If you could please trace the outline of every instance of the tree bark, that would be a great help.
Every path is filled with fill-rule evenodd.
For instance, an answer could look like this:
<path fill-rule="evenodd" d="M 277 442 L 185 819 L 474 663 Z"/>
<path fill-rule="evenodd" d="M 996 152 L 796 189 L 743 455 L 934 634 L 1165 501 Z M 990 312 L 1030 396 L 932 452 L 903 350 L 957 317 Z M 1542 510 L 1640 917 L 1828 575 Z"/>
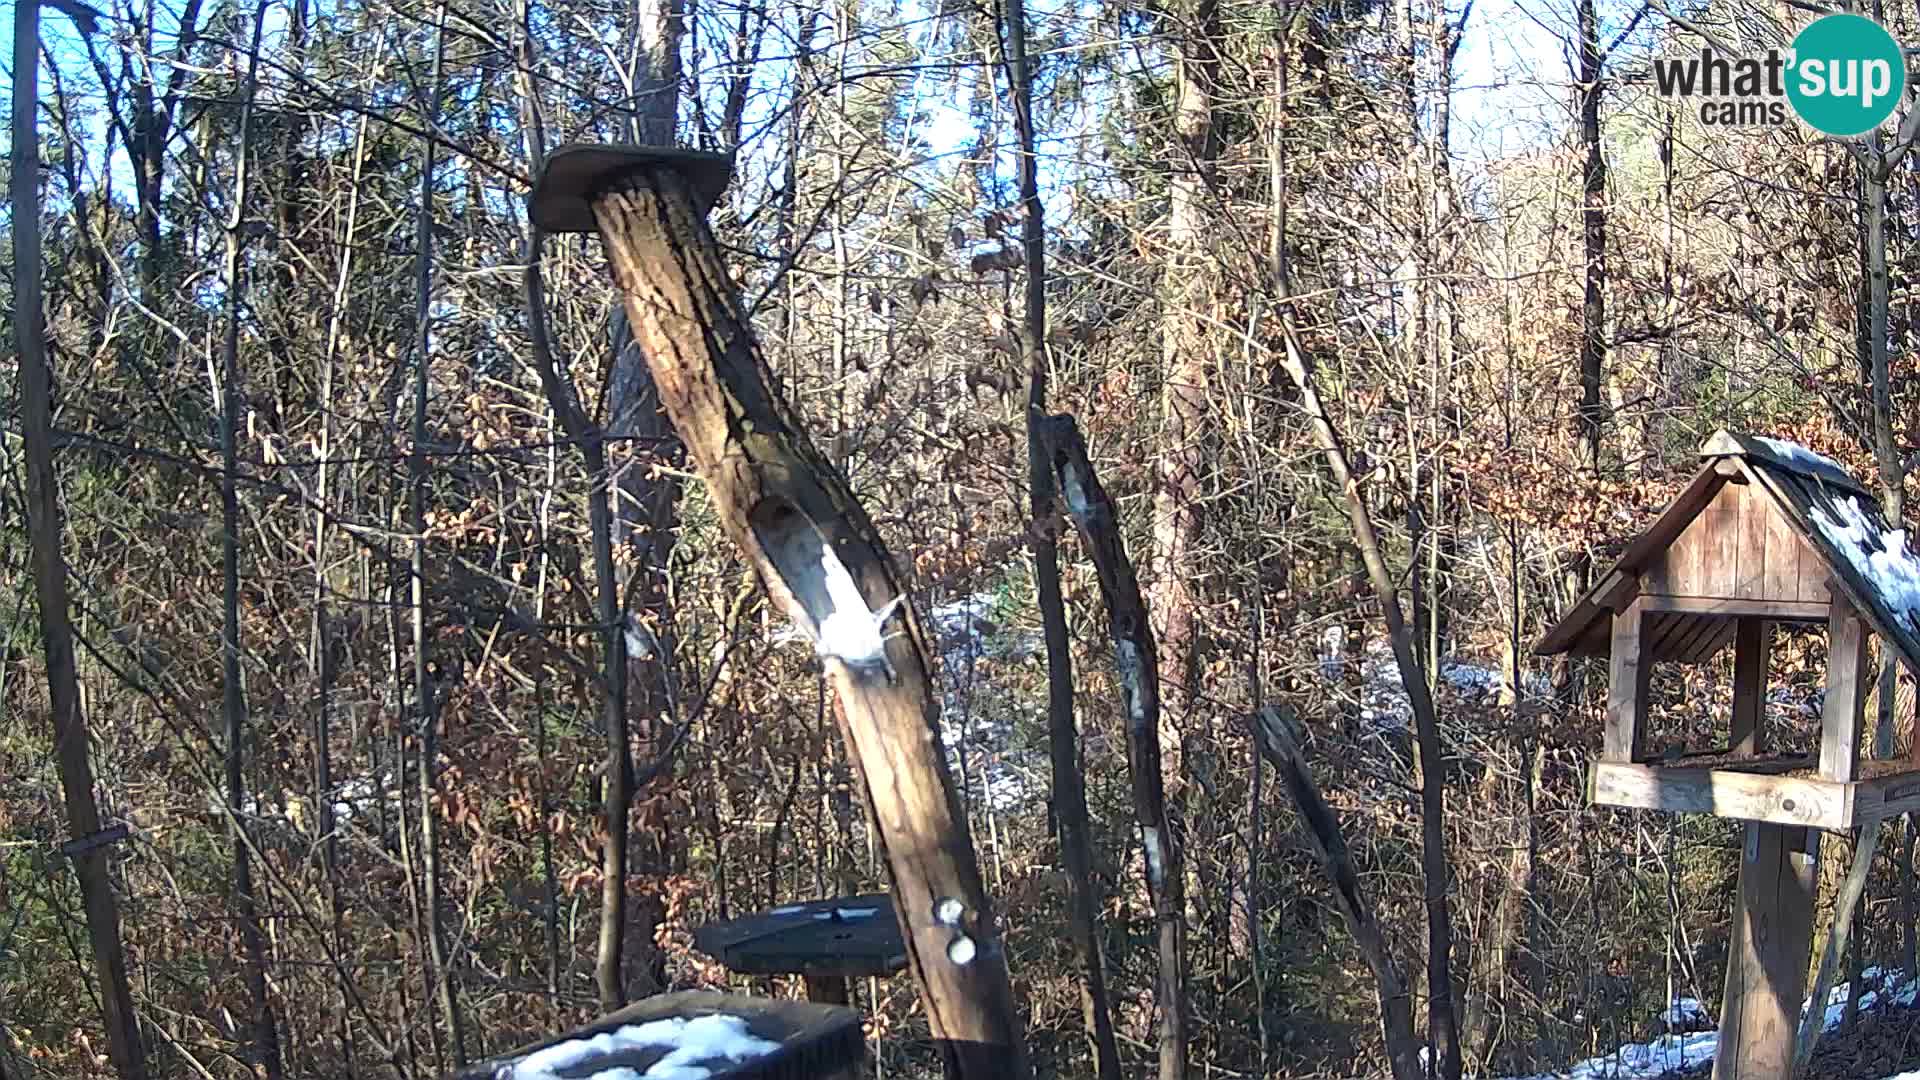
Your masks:
<path fill-rule="evenodd" d="M 1852 927 L 1853 917 L 1866 886 L 1880 839 L 1883 822 L 1876 820 L 1862 826 L 1855 842 L 1852 863 L 1835 899 L 1833 919 L 1809 997 L 1811 1004 L 1802 1018 L 1795 1044 L 1794 1073 L 1799 1076 L 1805 1073 L 1813 1051 L 1824 1029 L 1828 998 L 1841 954 L 1845 951 Z"/>
<path fill-rule="evenodd" d="M 1026 1077 L 1029 1067 L 996 923 L 984 892 L 968 828 L 941 753 L 923 641 L 910 607 L 890 613 L 901 591 L 875 529 L 837 469 L 813 448 L 790 405 L 777 396 L 719 252 L 684 178 L 662 167 L 642 167 L 611 181 L 593 207 L 615 278 L 666 409 L 713 499 L 718 521 L 759 572 L 779 607 L 817 642 L 843 708 L 852 753 L 866 781 L 874 823 L 888 860 L 911 969 L 948 1069 L 960 1077 Z M 883 628 L 897 616 L 907 628 L 889 642 Z"/>
<path fill-rule="evenodd" d="M 1196 639 L 1198 508 L 1207 461 L 1203 438 L 1209 368 L 1199 307 L 1206 297 L 1204 262 L 1206 195 L 1217 153 L 1213 99 L 1220 28 L 1217 0 L 1197 0 L 1179 45 L 1175 95 L 1176 150 L 1170 180 L 1165 308 L 1162 318 L 1162 428 L 1152 511 L 1151 606 L 1156 617 L 1166 701 L 1161 721 L 1162 764 L 1164 788 L 1177 797 L 1184 783 L 1183 737 L 1192 728 Z"/>
<path fill-rule="evenodd" d="M 1055 536 L 1039 523 L 1052 516 L 1057 490 L 1042 435 L 1050 373 L 1046 352 L 1044 205 L 1038 194 L 1038 167 L 1032 111 L 1032 72 L 1027 52 L 1025 0 L 1007 0 L 1005 15 L 1007 77 L 1013 101 L 1020 148 L 1018 175 L 1024 215 L 1023 242 L 1026 278 L 1021 342 L 1028 373 L 1027 436 L 1035 582 L 1048 661 L 1048 723 L 1053 807 L 1058 823 L 1062 859 L 1068 880 L 1071 931 L 1085 969 L 1082 991 L 1083 1022 L 1099 1080 L 1120 1080 L 1121 1070 L 1101 951 L 1084 774 L 1076 723 L 1070 645 Z"/>
<path fill-rule="evenodd" d="M 1072 417 L 1059 414 L 1041 422 L 1038 439 L 1062 502 L 1093 559 L 1106 608 L 1125 715 L 1130 781 L 1143 846 L 1147 883 L 1156 921 L 1159 966 L 1156 999 L 1161 1008 L 1160 1073 L 1162 1080 L 1180 1080 L 1187 1075 L 1187 1025 L 1183 857 L 1168 827 L 1158 733 L 1160 682 L 1156 649 L 1134 568 L 1122 544 L 1115 505 L 1095 475 L 1082 437 Z"/>
<path fill-rule="evenodd" d="M 1278 360 L 1298 392 L 1335 486 L 1342 492 L 1351 530 L 1384 620 L 1399 675 L 1414 714 L 1422 808 L 1422 865 L 1428 921 L 1428 1025 L 1435 1063 L 1443 1080 L 1459 1080 L 1462 1067 L 1451 968 L 1450 872 L 1444 843 L 1445 769 L 1430 683 L 1418 660 L 1401 609 L 1394 576 L 1386 565 L 1361 487 L 1352 474 L 1341 439 L 1319 397 L 1315 372 L 1295 335 L 1290 280 L 1284 259 L 1276 265 L 1273 287 L 1279 303 L 1283 346 Z M 1287 170 L 1284 143 L 1275 148 L 1271 169 L 1276 190 L 1284 193 Z M 1275 212 L 1283 234 L 1287 209 L 1283 203 Z"/>
<path fill-rule="evenodd" d="M 14 287 L 13 323 L 21 376 L 21 423 L 27 474 L 26 514 L 47 673 L 54 746 L 71 837 L 78 841 L 101 831 L 89 753 L 89 731 L 81 709 L 52 447 L 53 378 L 47 355 L 42 295 L 42 256 L 39 185 L 41 174 L 37 121 L 40 38 L 38 2 L 22 0 L 14 8 L 10 202 Z M 110 1058 L 121 1080 L 142 1080 L 148 1073 L 131 991 L 108 863 L 110 845 L 98 845 L 74 858 L 100 991 Z"/>
<path fill-rule="evenodd" d="M 416 273 L 413 407 L 409 453 L 411 550 L 410 587 L 414 701 L 420 741 L 418 772 L 421 832 L 423 895 L 429 961 L 428 990 L 447 1026 L 450 1052 L 456 1069 L 467 1062 L 464 1019 L 445 941 L 437 811 L 433 799 L 438 790 L 438 710 L 426 623 L 426 498 L 429 467 L 425 451 L 429 377 L 431 361 L 431 301 L 434 277 L 433 254 L 434 184 L 436 172 L 436 146 L 432 138 L 424 140 L 416 226 Z M 437 126 L 442 79 L 446 9 L 443 1 L 435 19 L 434 52 L 425 105 L 428 127 Z"/>
<path fill-rule="evenodd" d="M 1319 397 L 1314 373 L 1293 335 L 1290 317 L 1283 319 L 1282 366 L 1296 386 L 1336 488 L 1343 492 L 1349 523 L 1382 612 L 1398 672 L 1414 714 L 1422 807 L 1422 865 L 1428 922 L 1428 1023 L 1435 1061 L 1444 1080 L 1460 1080 L 1461 1064 L 1451 969 L 1450 871 L 1445 848 L 1444 815 L 1445 764 L 1438 730 L 1437 713 L 1426 676 L 1418 662 L 1397 595 L 1394 576 L 1386 564 L 1360 485 L 1352 476 L 1345 450 Z"/>
<path fill-rule="evenodd" d="M 264 940 L 251 871 L 252 840 L 248 833 L 244 768 L 247 710 L 240 663 L 242 629 L 239 594 L 239 530 L 237 435 L 238 415 L 246 397 L 240 391 L 239 333 L 246 286 L 244 277 L 245 215 L 248 202 L 253 111 L 267 0 L 259 0 L 254 13 L 252 37 L 235 154 L 236 166 L 231 209 L 226 225 L 226 255 L 223 276 L 226 295 L 221 394 L 223 619 L 223 710 L 225 722 L 225 782 L 233 864 L 233 884 L 249 994 L 252 1000 L 252 1056 L 270 1080 L 284 1077 L 276 1020 L 270 1001 Z"/>
<path fill-rule="evenodd" d="M 1584 260 L 1584 292 L 1581 317 L 1580 366 L 1581 395 L 1578 413 L 1578 427 L 1586 466 L 1599 470 L 1605 409 L 1602 402 L 1603 369 L 1606 356 L 1605 299 L 1608 271 L 1606 257 L 1606 170 L 1600 122 L 1603 53 L 1600 44 L 1596 0 L 1577 0 L 1576 19 L 1579 52 L 1576 93 L 1584 155 L 1582 170 L 1582 229 Z"/>

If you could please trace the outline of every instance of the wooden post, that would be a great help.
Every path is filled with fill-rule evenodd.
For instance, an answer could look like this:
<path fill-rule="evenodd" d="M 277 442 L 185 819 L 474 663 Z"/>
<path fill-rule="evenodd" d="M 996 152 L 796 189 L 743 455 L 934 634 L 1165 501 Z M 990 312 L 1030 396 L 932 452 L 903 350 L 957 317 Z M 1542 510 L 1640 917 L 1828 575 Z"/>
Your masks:
<path fill-rule="evenodd" d="M 1766 744 L 1765 721 L 1766 690 L 1771 626 L 1761 618 L 1742 616 L 1737 619 L 1735 634 L 1735 665 L 1733 687 L 1733 705 L 1730 729 L 1730 751 L 1737 755 L 1751 757 L 1760 754 Z"/>
<path fill-rule="evenodd" d="M 825 976 L 803 975 L 807 1000 L 817 1003 L 843 1005 L 850 1004 L 848 980 L 842 976 Z"/>
<path fill-rule="evenodd" d="M 814 641 L 841 703 L 849 748 L 866 780 L 870 813 L 889 866 L 910 969 L 950 1075 L 965 1078 L 1024 1078 L 1030 1072 L 998 927 L 985 894 L 967 825 L 943 754 L 921 630 L 873 525 L 836 467 L 813 447 L 797 415 L 776 390 L 704 214 L 730 171 L 726 158 L 658 147 L 563 147 L 547 158 L 529 203 L 537 228 L 583 230 L 597 225 L 634 332 L 654 376 L 660 399 L 708 490 L 721 526 L 755 568 L 780 609 Z"/>
<path fill-rule="evenodd" d="M 1643 653 L 1644 600 L 1636 597 L 1614 613 L 1612 619 L 1609 694 L 1603 741 L 1602 761 L 1630 762 L 1641 756 L 1652 657 Z"/>
<path fill-rule="evenodd" d="M 1743 852 L 1713 1080 L 1784 1080 L 1790 1075 L 1810 953 L 1819 832 L 1798 827 L 1746 821 L 1743 828 Z"/>
<path fill-rule="evenodd" d="M 1830 585 L 1829 650 L 1826 690 L 1824 697 L 1820 749 L 1819 772 L 1825 778 L 1845 782 L 1855 779 L 1866 686 L 1863 677 L 1866 664 L 1866 624 L 1835 583 Z"/>

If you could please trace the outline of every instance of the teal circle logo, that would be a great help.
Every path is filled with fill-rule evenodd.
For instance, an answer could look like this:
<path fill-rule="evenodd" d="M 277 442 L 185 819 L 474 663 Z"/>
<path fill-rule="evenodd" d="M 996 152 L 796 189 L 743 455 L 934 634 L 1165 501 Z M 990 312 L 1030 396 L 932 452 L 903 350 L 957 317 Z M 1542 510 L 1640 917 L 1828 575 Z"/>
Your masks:
<path fill-rule="evenodd" d="M 1792 68 L 1786 89 L 1789 100 L 1800 117 L 1813 128 L 1832 137 L 1854 137 L 1868 133 L 1886 121 L 1900 101 L 1906 83 L 1906 67 L 1899 44 L 1887 30 L 1869 18 L 1853 14 L 1831 14 L 1812 21 L 1794 38 Z"/>

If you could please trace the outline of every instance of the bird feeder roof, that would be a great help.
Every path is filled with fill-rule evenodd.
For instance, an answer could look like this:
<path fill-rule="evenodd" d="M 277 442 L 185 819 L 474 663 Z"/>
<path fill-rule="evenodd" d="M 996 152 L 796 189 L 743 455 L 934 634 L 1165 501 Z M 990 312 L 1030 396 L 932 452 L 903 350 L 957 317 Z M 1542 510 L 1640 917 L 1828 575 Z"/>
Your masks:
<path fill-rule="evenodd" d="M 906 947 L 890 894 L 876 893 L 784 905 L 751 916 L 704 925 L 694 931 L 695 946 L 738 973 L 763 975 L 798 974 L 820 977 L 890 976 L 906 966 Z"/>
<path fill-rule="evenodd" d="M 680 174 L 686 181 L 698 211 L 705 215 L 714 205 L 732 177 L 733 159 L 728 155 L 670 147 L 577 143 L 560 146 L 545 158 L 527 200 L 532 223 L 548 233 L 593 232 L 598 228 L 591 204 L 622 177 L 642 168 L 666 169 Z"/>
<path fill-rule="evenodd" d="M 1610 652 L 1610 614 L 1621 598 L 1642 589 L 1678 541 L 1708 547 L 1739 585 L 1738 600 L 1796 604 L 1804 622 L 1823 621 L 1829 590 L 1837 588 L 1911 669 L 1920 672 L 1920 560 L 1909 547 L 1906 530 L 1891 525 L 1874 495 L 1836 462 L 1791 442 L 1719 431 L 1702 446 L 1702 467 L 1647 530 L 1630 542 L 1618 560 L 1536 645 L 1535 653 L 1604 656 Z M 1734 618 L 1705 611 L 1665 613 L 1651 630 L 1653 659 L 1699 662 L 1717 651 L 1732 635 Z M 1765 559 L 1798 558 L 1798 579 L 1757 572 L 1763 549 Z M 1787 596 L 1782 580 L 1798 580 L 1799 593 Z M 1771 530 L 1764 543 L 1750 538 Z"/>

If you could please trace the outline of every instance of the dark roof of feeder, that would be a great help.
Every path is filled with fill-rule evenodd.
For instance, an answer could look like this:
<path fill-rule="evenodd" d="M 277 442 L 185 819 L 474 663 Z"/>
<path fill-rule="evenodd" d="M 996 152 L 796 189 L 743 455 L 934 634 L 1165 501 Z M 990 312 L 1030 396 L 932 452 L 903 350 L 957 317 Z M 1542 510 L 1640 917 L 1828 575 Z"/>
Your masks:
<path fill-rule="evenodd" d="M 532 223 L 548 233 L 593 232 L 598 230 L 591 203 L 615 180 L 641 167 L 665 168 L 679 173 L 686 181 L 700 214 L 709 212 L 731 179 L 733 159 L 728 155 L 670 147 L 578 143 L 561 146 L 546 156 L 527 199 Z"/>
<path fill-rule="evenodd" d="M 1920 673 L 1920 561 L 1909 547 L 1905 529 L 1891 526 L 1875 496 L 1836 462 L 1793 443 L 1719 431 L 1701 447 L 1702 467 L 1648 529 L 1629 543 L 1619 559 L 1588 594 L 1575 604 L 1535 647 L 1536 654 L 1606 655 L 1611 643 L 1604 626 L 1612 611 L 1605 601 L 1674 542 L 1731 478 L 1720 470 L 1723 460 L 1737 463 L 1733 471 L 1760 492 L 1826 566 L 1846 596 L 1884 641 L 1891 641 L 1910 669 Z M 1709 637 L 1703 651 L 1689 660 L 1712 654 L 1719 642 Z"/>
<path fill-rule="evenodd" d="M 890 976 L 906 967 L 906 949 L 890 894 L 878 893 L 784 905 L 762 913 L 703 926 L 694 931 L 695 947 L 719 960 L 732 971 L 747 974 L 800 974 L 827 977 Z"/>
<path fill-rule="evenodd" d="M 628 1070 L 621 1075 L 651 1075 L 655 1066 L 664 1064 L 663 1073 L 692 1075 L 701 1070 L 711 1080 L 804 1080 L 853 1068 L 863 1059 L 865 1048 L 859 1013 L 844 1007 L 713 992 L 680 992 L 654 996 L 610 1014 L 580 1028 L 456 1070 L 447 1080 L 492 1080 L 517 1074 L 572 1080 Z"/>

